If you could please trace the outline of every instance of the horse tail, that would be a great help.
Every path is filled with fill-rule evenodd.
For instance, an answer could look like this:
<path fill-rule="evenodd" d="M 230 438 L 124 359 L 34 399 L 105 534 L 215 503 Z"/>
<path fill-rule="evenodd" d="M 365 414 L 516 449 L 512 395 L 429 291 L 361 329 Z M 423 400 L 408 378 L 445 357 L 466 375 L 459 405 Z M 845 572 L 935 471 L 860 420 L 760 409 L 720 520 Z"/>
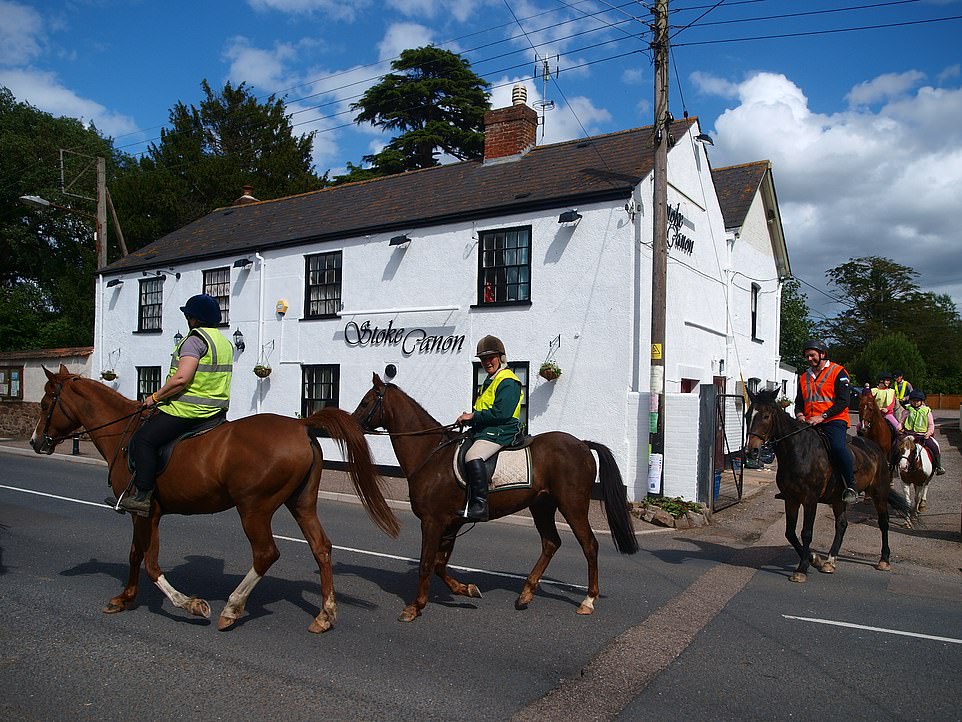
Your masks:
<path fill-rule="evenodd" d="M 599 460 L 599 476 L 602 488 L 603 501 L 608 523 L 616 549 L 623 554 L 633 554 L 638 551 L 639 547 L 631 519 L 621 474 L 613 455 L 609 448 L 600 443 L 586 440 L 582 440 L 590 449 L 596 452 Z"/>
<path fill-rule="evenodd" d="M 356 494 L 373 522 L 386 533 L 394 538 L 398 538 L 400 527 L 399 522 L 384 498 L 381 486 L 382 480 L 377 471 L 372 458 L 369 447 L 360 426 L 348 412 L 335 407 L 326 407 L 301 420 L 313 437 L 325 432 L 338 443 L 348 462 L 348 472 Z"/>
<path fill-rule="evenodd" d="M 890 488 L 887 497 L 888 506 L 905 519 L 912 523 L 918 522 L 919 516 L 912 505 L 905 496 L 897 492 L 894 488 Z"/>

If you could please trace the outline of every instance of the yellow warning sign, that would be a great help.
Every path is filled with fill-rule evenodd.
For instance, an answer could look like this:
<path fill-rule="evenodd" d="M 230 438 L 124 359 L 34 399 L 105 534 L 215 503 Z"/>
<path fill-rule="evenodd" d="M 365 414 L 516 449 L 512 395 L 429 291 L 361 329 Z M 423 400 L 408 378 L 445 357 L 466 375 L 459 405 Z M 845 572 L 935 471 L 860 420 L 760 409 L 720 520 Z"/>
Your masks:
<path fill-rule="evenodd" d="M 662 360 L 662 344 L 651 344 L 651 360 Z"/>

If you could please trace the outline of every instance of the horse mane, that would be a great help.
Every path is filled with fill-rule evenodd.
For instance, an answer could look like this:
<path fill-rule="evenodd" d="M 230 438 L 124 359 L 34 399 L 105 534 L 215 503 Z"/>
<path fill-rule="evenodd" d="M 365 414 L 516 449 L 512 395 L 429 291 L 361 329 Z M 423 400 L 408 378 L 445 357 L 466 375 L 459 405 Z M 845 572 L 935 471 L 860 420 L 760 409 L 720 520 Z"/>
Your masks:
<path fill-rule="evenodd" d="M 429 420 L 433 426 L 438 427 L 443 426 L 416 400 L 394 383 L 386 383 L 385 387 L 396 391 L 413 406 L 415 411 Z M 451 432 L 446 430 L 444 433 L 446 438 L 450 438 Z"/>

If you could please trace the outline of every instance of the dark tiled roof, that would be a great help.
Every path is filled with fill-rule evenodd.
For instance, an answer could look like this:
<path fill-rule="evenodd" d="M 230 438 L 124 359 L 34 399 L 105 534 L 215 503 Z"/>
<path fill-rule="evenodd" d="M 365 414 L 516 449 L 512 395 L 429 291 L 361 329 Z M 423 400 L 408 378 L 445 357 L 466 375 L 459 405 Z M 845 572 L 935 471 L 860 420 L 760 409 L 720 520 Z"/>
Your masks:
<path fill-rule="evenodd" d="M 712 177 L 725 223 L 725 229 L 740 228 L 743 224 L 749 208 L 770 165 L 767 160 L 749 163 L 712 170 Z"/>
<path fill-rule="evenodd" d="M 238 255 L 264 249 L 394 231 L 410 231 L 427 226 L 609 199 L 628 198 L 633 188 L 651 171 L 653 163 L 653 128 L 646 127 L 535 148 L 519 160 L 485 165 L 479 161 L 467 161 L 278 199 L 219 209 L 108 266 L 108 272 L 156 267 L 192 259 Z M 675 122 L 671 135 L 680 139 L 695 118 Z"/>
<path fill-rule="evenodd" d="M 61 358 L 90 356 L 93 352 L 95 347 L 68 347 L 64 348 L 42 349 L 19 351 L 0 352 L 0 362 L 19 360 L 44 359 L 56 359 Z"/>

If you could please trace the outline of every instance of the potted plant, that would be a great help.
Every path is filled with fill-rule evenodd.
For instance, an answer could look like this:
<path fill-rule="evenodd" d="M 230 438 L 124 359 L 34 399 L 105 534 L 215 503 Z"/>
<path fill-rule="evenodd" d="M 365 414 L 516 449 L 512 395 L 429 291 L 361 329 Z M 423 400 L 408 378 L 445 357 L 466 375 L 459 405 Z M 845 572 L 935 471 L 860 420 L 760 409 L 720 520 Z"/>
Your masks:
<path fill-rule="evenodd" d="M 788 407 L 792 402 L 788 397 L 783 395 L 777 399 L 777 405 L 783 409 Z"/>
<path fill-rule="evenodd" d="M 272 372 L 272 368 L 268 365 L 264 364 L 258 364 L 253 367 L 254 374 L 260 378 L 265 378 L 269 376 Z"/>
<path fill-rule="evenodd" d="M 559 378 L 562 373 L 562 371 L 558 365 L 553 361 L 546 361 L 541 366 L 539 370 L 539 375 L 547 380 L 551 381 Z"/>
<path fill-rule="evenodd" d="M 105 369 L 100 373 L 101 379 L 109 382 L 118 379 L 118 374 L 114 370 L 110 369 Z"/>

